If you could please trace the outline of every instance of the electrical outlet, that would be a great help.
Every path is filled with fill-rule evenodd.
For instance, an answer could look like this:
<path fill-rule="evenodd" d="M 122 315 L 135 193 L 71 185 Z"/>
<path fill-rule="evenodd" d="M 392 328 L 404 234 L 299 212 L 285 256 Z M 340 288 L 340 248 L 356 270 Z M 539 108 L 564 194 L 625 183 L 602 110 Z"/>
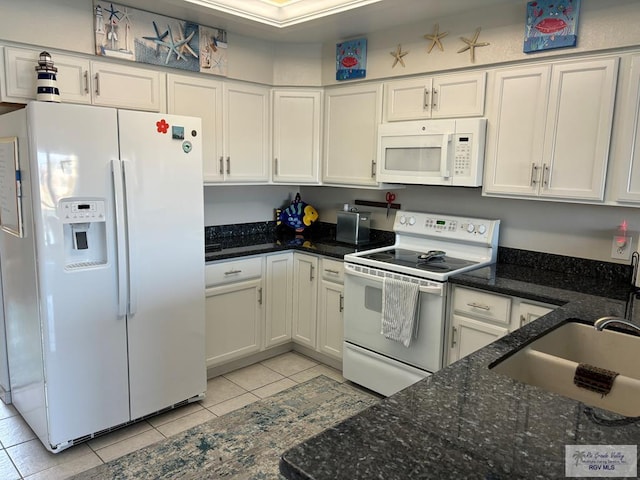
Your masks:
<path fill-rule="evenodd" d="M 614 235 L 612 243 L 611 258 L 621 260 L 630 260 L 631 256 L 632 246 L 632 236 L 624 236 Z"/>

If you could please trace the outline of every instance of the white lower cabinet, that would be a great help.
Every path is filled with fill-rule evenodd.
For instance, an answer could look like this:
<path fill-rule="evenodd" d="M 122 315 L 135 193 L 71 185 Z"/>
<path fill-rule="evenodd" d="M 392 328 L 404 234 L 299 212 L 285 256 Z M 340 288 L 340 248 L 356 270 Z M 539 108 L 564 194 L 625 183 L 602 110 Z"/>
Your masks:
<path fill-rule="evenodd" d="M 452 298 L 450 304 L 449 350 L 448 363 L 450 364 L 476 351 L 501 337 L 552 311 L 556 306 L 552 305 L 465 287 L 454 285 L 452 289 Z"/>
<path fill-rule="evenodd" d="M 206 359 L 207 367 L 215 366 L 260 351 L 262 347 L 262 332 L 263 318 L 262 257 L 252 257 L 206 265 Z"/>
<path fill-rule="evenodd" d="M 341 360 L 344 335 L 343 317 L 344 299 L 344 285 L 343 262 L 325 258 L 321 258 L 321 276 L 318 309 L 318 341 L 317 350 L 336 359 Z"/>
<path fill-rule="evenodd" d="M 298 343 L 314 349 L 316 348 L 318 282 L 317 274 L 318 268 L 318 257 L 313 255 L 304 254 L 295 252 L 293 256 L 294 279 L 293 294 L 293 310 L 292 339 Z"/>
<path fill-rule="evenodd" d="M 265 262 L 265 348 L 267 348 L 291 341 L 292 332 L 293 290 L 293 253 L 288 252 L 279 254 L 266 255 Z"/>

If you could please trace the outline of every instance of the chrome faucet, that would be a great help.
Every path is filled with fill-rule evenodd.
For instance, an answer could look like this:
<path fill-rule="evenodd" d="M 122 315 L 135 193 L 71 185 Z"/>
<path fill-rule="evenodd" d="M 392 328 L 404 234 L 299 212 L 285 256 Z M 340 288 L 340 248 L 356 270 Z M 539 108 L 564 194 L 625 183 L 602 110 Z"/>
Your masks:
<path fill-rule="evenodd" d="M 605 316 L 598 319 L 594 322 L 594 326 L 596 330 L 601 331 L 605 329 L 608 325 L 613 324 L 621 324 L 631 328 L 640 334 L 640 327 L 636 324 L 619 317 L 613 316 Z"/>

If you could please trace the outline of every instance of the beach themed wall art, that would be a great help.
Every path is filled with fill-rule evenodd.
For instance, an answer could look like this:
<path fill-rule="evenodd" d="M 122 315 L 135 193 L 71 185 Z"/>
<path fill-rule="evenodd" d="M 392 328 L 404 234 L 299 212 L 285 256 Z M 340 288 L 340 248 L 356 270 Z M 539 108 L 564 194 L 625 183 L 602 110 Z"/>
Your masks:
<path fill-rule="evenodd" d="M 99 55 L 211 74 L 226 76 L 228 64 L 227 53 L 227 35 L 225 30 L 199 25 L 195 23 L 164 16 L 114 3 L 94 0 L 93 5 L 96 54 Z"/>
<path fill-rule="evenodd" d="M 336 46 L 336 80 L 347 80 L 351 79 L 364 78 L 366 74 L 367 38 L 361 38 L 338 43 Z"/>
<path fill-rule="evenodd" d="M 529 53 L 551 49 L 576 46 L 577 40 L 577 27 L 581 0 L 539 0 L 527 2 L 524 45 L 523 49 L 524 53 Z"/>

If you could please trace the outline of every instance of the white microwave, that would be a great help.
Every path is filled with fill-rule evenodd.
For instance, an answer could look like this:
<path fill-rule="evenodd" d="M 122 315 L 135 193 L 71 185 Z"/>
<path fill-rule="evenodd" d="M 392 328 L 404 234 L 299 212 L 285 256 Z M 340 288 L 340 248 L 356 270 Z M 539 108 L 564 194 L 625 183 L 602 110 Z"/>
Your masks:
<path fill-rule="evenodd" d="M 379 125 L 378 138 L 377 181 L 391 183 L 462 186 L 475 187 L 482 185 L 486 126 L 486 119 L 482 118 L 445 120 L 444 119 L 400 122 L 387 123 Z"/>

